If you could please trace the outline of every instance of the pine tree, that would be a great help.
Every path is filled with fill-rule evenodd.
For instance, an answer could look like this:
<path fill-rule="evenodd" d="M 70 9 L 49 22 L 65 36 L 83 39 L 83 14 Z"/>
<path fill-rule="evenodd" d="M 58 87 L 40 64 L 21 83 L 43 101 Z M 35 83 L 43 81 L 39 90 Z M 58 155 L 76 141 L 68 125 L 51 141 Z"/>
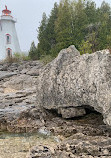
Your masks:
<path fill-rule="evenodd" d="M 88 24 L 96 24 L 94 23 L 98 22 L 97 12 L 96 7 L 96 6 L 95 2 L 91 1 L 88 0 L 85 5 L 85 12 L 87 16 Z"/>
<path fill-rule="evenodd" d="M 37 51 L 40 52 L 40 56 L 45 56 L 48 52 L 49 44 L 47 40 L 47 28 L 46 30 L 47 27 L 48 19 L 45 13 L 43 13 L 42 19 L 40 25 L 40 27 L 38 29 L 38 40 L 39 42 L 37 47 Z"/>
<path fill-rule="evenodd" d="M 61 0 L 59 5 L 58 12 L 58 17 L 55 24 L 56 40 L 57 44 L 56 42 L 55 53 L 55 55 L 58 54 L 59 51 L 64 48 L 67 47 L 72 44 L 72 36 L 73 36 L 72 32 L 72 28 L 71 13 L 71 8 L 70 1 L 68 0 Z"/>
<path fill-rule="evenodd" d="M 101 49 L 105 49 L 107 48 L 107 44 L 109 39 L 108 36 L 111 30 L 111 9 L 108 3 L 105 3 L 103 0 L 103 3 L 101 4 L 101 8 L 100 6 L 98 13 L 99 11 L 100 21 L 100 27 L 98 31 L 98 38 L 99 36 L 98 40 L 99 44 L 98 48 L 99 50 Z"/>
<path fill-rule="evenodd" d="M 34 40 L 31 44 L 30 50 L 29 53 L 29 57 L 34 60 L 37 59 L 39 59 L 39 52 L 38 54 L 37 49 L 35 45 Z"/>
<path fill-rule="evenodd" d="M 39 42 L 37 50 L 40 52 L 41 56 L 43 56 L 51 54 L 54 46 L 55 46 L 56 42 L 56 34 L 54 29 L 55 25 L 55 22 L 57 18 L 58 11 L 58 7 L 57 3 L 55 3 L 50 15 L 49 18 L 47 18 L 45 13 L 43 13 L 42 21 L 41 22 L 38 32 L 38 38 Z"/>
<path fill-rule="evenodd" d="M 86 31 L 86 27 L 88 23 L 88 21 L 87 16 L 85 10 L 85 4 L 84 0 L 78 0 L 77 2 L 72 4 L 73 6 L 73 23 L 74 27 L 73 32 L 73 43 L 76 47 L 78 50 L 80 43 L 81 45 L 82 40 L 84 40 L 86 34 L 85 29 Z"/>
<path fill-rule="evenodd" d="M 47 31 L 47 40 L 49 44 L 49 49 L 48 54 L 53 54 L 53 49 L 55 48 L 56 42 L 56 36 L 55 27 L 55 23 L 57 19 L 58 13 L 58 6 L 56 2 L 54 5 L 54 7 L 51 11 L 51 13 L 48 20 L 47 29 L 46 27 Z"/>
<path fill-rule="evenodd" d="M 96 6 L 95 2 L 88 0 L 87 1 L 81 0 L 60 0 L 60 2 L 58 6 L 57 3 L 55 3 L 50 15 L 48 19 L 46 15 L 44 12 L 38 31 L 38 38 L 39 42 L 37 48 L 37 53 L 41 56 L 51 55 L 55 57 L 56 57 L 60 50 L 67 47 L 72 44 L 76 46 L 77 50 L 83 47 L 88 47 L 89 43 L 91 47 L 91 52 L 94 52 L 101 49 L 110 48 L 111 30 L 111 8 L 108 4 L 104 2 L 102 3 L 100 8 L 96 8 Z"/>

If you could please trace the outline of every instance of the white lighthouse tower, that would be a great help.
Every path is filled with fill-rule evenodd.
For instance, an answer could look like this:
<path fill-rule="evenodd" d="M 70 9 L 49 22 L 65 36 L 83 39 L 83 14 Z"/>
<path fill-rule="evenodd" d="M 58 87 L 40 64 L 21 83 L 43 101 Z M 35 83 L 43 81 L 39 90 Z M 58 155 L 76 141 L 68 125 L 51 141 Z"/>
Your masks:
<path fill-rule="evenodd" d="M 11 12 L 11 11 L 7 9 L 7 6 L 5 6 L 5 8 L 2 12 L 2 14 L 0 18 L 0 60 L 2 60 L 8 57 L 10 57 L 8 58 L 12 57 L 15 52 L 19 53 L 21 52 L 19 43 L 15 27 L 16 20 L 12 17 Z"/>

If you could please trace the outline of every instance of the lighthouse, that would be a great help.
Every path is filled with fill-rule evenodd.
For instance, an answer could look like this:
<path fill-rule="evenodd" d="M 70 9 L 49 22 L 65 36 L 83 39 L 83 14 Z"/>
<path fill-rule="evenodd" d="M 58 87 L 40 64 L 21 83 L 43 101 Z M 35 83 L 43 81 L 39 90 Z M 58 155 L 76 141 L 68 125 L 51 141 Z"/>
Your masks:
<path fill-rule="evenodd" d="M 16 21 L 11 14 L 11 11 L 7 9 L 7 6 L 5 6 L 5 8 L 2 12 L 2 14 L 0 18 L 0 60 L 6 59 L 7 57 L 10 58 L 12 57 L 14 53 L 19 53 L 21 52 L 19 43 L 16 31 L 15 25 Z"/>

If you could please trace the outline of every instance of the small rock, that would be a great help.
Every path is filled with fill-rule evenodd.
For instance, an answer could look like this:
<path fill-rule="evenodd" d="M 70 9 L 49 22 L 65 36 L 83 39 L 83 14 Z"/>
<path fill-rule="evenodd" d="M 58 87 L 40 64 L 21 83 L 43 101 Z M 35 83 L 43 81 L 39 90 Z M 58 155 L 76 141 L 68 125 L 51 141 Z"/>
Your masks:
<path fill-rule="evenodd" d="M 52 155 L 50 150 L 47 146 L 39 145 L 40 146 L 32 147 L 31 149 L 27 156 L 27 158 L 52 158 L 52 156 L 50 155 Z"/>
<path fill-rule="evenodd" d="M 38 132 L 43 135 L 48 136 L 52 135 L 50 134 L 52 133 L 45 128 L 47 127 L 43 127 L 39 129 Z"/>

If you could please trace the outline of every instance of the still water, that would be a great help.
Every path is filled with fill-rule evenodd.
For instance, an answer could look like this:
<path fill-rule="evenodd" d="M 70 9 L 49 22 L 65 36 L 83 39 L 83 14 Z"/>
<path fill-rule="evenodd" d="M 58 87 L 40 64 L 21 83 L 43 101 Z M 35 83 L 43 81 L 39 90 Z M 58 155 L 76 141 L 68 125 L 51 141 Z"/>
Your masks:
<path fill-rule="evenodd" d="M 26 158 L 26 156 L 30 148 L 33 146 L 42 144 L 43 145 L 48 145 L 55 146 L 56 142 L 53 137 L 40 136 L 39 134 L 14 134 L 4 133 L 0 133 L 0 158 Z"/>

